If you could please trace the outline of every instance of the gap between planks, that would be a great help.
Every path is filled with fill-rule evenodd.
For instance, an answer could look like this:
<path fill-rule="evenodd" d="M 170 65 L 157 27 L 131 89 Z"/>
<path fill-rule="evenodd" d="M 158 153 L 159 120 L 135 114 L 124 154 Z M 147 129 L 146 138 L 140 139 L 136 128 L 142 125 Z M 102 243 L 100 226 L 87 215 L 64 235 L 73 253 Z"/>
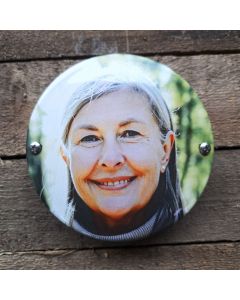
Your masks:
<path fill-rule="evenodd" d="M 0 160 L 12 160 L 27 159 L 26 154 L 20 154 L 18 155 L 6 155 L 0 156 Z M 224 151 L 229 150 L 227 151 L 236 150 L 240 150 L 240 145 L 237 145 L 233 146 L 224 146 L 214 147 L 214 151 Z"/>
<path fill-rule="evenodd" d="M 185 51 L 181 52 L 175 51 L 163 52 L 165 53 L 159 52 L 138 53 L 130 52 L 126 52 L 123 54 L 129 54 L 146 57 L 158 56 L 162 57 L 169 56 L 183 57 L 188 56 L 198 56 L 203 55 L 201 56 L 216 55 L 227 55 L 240 54 L 240 50 L 207 50 L 205 51 L 198 51 L 200 52 L 190 51 L 191 52 Z M 121 52 L 111 52 L 107 53 L 107 52 L 103 54 L 83 55 L 67 55 L 52 57 L 45 57 L 47 58 L 40 57 L 30 58 L 16 59 L 0 60 L 0 64 L 9 63 L 34 62 L 39 61 L 57 61 L 68 60 L 73 61 L 78 60 L 82 60 L 94 57 L 111 54 L 118 53 L 123 53 Z"/>
<path fill-rule="evenodd" d="M 118 245 L 117 242 L 115 247 L 111 246 L 107 247 L 107 245 L 105 246 L 95 248 L 95 247 L 72 248 L 58 249 L 44 249 L 20 251 L 0 251 L 0 256 L 9 255 L 33 255 L 56 256 L 64 256 L 75 252 L 92 251 L 108 251 L 120 249 L 130 249 L 128 250 L 141 249 L 157 248 L 166 247 L 185 247 L 190 246 L 213 245 L 219 245 L 236 244 L 240 244 L 240 240 L 234 240 L 236 241 L 228 240 L 209 241 L 198 241 L 183 243 L 168 243 L 160 244 L 138 245 L 124 245 L 122 244 Z"/>

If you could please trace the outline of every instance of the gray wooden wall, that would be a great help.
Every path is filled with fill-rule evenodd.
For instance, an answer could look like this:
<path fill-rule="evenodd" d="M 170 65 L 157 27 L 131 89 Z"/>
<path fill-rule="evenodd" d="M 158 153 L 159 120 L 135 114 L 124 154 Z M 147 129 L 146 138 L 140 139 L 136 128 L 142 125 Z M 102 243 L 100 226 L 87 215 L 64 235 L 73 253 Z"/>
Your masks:
<path fill-rule="evenodd" d="M 234 31 L 74 31 L 43 32 L 35 31 L 2 31 L 0 35 L 0 193 L 0 269 L 7 269 L 224 269 L 239 269 L 240 265 L 240 82 L 240 32 Z M 43 90 L 57 75 L 68 67 L 91 56 L 115 52 L 128 53 L 143 55 L 166 64 L 186 79 L 197 92 L 205 105 L 213 126 L 215 141 L 215 155 L 213 171 L 206 189 L 198 203 L 190 213 L 176 225 L 153 238 L 124 246 L 96 241 L 86 238 L 66 227 L 51 215 L 39 199 L 27 172 L 25 145 L 27 127 L 31 112 Z"/>

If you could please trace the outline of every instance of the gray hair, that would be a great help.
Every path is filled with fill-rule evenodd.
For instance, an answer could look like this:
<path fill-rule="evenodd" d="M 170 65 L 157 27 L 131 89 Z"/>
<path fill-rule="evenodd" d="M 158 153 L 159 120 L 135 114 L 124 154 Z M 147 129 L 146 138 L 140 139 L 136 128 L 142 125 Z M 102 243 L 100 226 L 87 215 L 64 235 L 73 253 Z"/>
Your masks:
<path fill-rule="evenodd" d="M 67 143 L 67 139 L 70 128 L 73 120 L 80 110 L 88 103 L 105 95 L 118 91 L 123 90 L 127 90 L 144 95 L 147 99 L 150 105 L 150 108 L 159 126 L 161 134 L 161 139 L 164 140 L 165 136 L 168 131 L 172 129 L 172 124 L 170 114 L 166 104 L 164 100 L 161 95 L 160 90 L 150 82 L 138 82 L 132 81 L 132 82 L 120 80 L 107 80 L 103 78 L 93 81 L 85 82 L 75 91 L 67 105 L 62 124 L 62 134 L 61 138 L 62 142 L 66 147 Z"/>

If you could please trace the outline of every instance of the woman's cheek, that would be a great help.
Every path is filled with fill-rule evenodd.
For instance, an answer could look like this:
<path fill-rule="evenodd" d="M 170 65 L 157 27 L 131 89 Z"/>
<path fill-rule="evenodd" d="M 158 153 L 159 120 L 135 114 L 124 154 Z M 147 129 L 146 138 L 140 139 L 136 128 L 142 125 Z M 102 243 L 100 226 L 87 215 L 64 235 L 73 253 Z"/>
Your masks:
<path fill-rule="evenodd" d="M 98 155 L 98 152 L 96 148 L 89 148 L 77 147 L 72 150 L 71 155 L 71 169 L 76 171 L 74 172 L 78 174 L 78 177 L 84 178 L 88 176 L 89 175 L 96 164 Z"/>
<path fill-rule="evenodd" d="M 135 143 L 137 144 L 130 144 L 124 147 L 124 154 L 127 159 L 129 163 L 134 169 L 139 171 L 141 172 L 145 172 L 155 170 L 155 168 L 159 165 L 161 158 L 161 154 L 160 147 L 154 147 L 154 145 L 150 145 L 145 143 L 140 144 L 142 145 Z"/>

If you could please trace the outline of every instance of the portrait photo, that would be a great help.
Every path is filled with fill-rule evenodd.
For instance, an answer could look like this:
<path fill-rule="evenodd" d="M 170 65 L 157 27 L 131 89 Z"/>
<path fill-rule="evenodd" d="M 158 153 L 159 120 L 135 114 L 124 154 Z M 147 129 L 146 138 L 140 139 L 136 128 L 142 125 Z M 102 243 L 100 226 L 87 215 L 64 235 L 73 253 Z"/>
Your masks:
<path fill-rule="evenodd" d="M 42 200 L 53 214 L 62 222 L 88 237 L 109 241 L 128 241 L 140 239 L 152 235 L 177 222 L 193 207 L 205 186 L 209 176 L 212 160 L 212 153 L 207 157 L 201 157 L 198 147 L 202 141 L 213 143 L 211 128 L 207 113 L 197 95 L 186 81 L 168 67 L 153 60 L 134 55 L 120 54 L 113 54 L 88 59 L 71 67 L 55 79 L 44 92 L 37 103 L 30 120 L 27 147 L 29 170 Z M 28 146 L 36 140 L 43 146 L 40 155 L 31 155 Z"/>

